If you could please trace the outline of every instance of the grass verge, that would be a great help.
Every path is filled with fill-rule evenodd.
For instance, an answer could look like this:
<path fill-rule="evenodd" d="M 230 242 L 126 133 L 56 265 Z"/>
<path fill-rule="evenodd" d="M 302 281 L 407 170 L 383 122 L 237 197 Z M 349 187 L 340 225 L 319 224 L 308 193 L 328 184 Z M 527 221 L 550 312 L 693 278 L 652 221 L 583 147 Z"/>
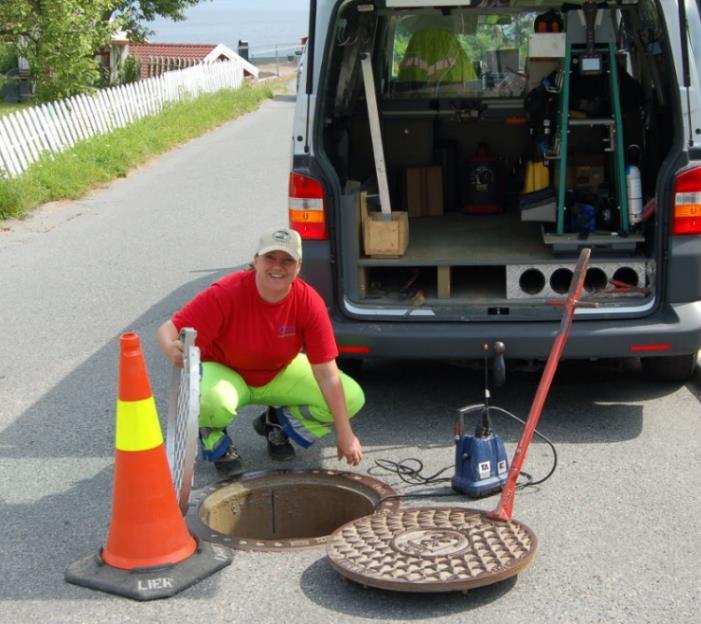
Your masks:
<path fill-rule="evenodd" d="M 0 100 L 0 116 L 7 115 L 13 112 L 27 108 L 29 104 L 23 103 L 11 103 L 5 102 Z"/>
<path fill-rule="evenodd" d="M 15 178 L 0 178 L 0 220 L 21 217 L 31 209 L 49 201 L 64 199 L 77 199 L 90 190 L 117 178 L 126 176 L 130 170 L 144 162 L 243 114 L 257 109 L 262 101 L 272 96 L 279 87 L 276 83 L 261 85 L 245 85 L 237 90 L 226 90 L 169 106 L 159 115 L 149 117 L 105 135 L 94 137 L 76 144 L 73 148 L 52 157 L 47 155 L 29 167 L 26 172 Z"/>

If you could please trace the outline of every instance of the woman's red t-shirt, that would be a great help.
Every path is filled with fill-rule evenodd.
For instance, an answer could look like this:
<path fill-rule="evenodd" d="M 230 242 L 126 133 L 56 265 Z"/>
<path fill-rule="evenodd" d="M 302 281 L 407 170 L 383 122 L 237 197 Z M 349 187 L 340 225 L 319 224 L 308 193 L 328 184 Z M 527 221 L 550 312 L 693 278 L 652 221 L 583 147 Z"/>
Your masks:
<path fill-rule="evenodd" d="M 172 321 L 179 332 L 184 327 L 193 327 L 197 332 L 196 344 L 201 349 L 201 361 L 216 361 L 238 372 L 249 386 L 262 386 L 269 382 L 303 349 L 312 365 L 334 360 L 338 353 L 328 312 L 320 295 L 300 278 L 295 279 L 287 296 L 280 302 L 273 304 L 263 301 L 256 288 L 254 270 L 248 270 L 231 274 L 219 280 L 200 293 L 173 316 Z"/>

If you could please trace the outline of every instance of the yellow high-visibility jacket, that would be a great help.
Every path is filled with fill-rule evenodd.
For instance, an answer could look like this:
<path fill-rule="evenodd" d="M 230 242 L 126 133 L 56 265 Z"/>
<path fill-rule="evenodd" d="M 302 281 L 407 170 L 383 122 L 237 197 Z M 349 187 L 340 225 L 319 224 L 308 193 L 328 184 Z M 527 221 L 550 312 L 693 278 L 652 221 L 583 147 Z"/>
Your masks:
<path fill-rule="evenodd" d="M 459 83 L 477 78 L 474 68 L 454 34 L 446 30 L 438 29 L 430 29 L 414 33 L 409 41 L 405 55 L 399 67 L 398 81 L 412 82 Z"/>

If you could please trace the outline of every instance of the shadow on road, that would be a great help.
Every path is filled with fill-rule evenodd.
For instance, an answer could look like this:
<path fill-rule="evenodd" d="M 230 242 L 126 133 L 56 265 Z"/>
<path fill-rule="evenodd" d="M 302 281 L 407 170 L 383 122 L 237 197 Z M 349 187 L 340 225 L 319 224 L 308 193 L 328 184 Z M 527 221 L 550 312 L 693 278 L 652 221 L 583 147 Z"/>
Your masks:
<path fill-rule="evenodd" d="M 278 94 L 280 95 L 276 95 L 271 98 L 275 101 L 284 102 L 296 103 L 296 95 L 294 94 Z"/>
<path fill-rule="evenodd" d="M 440 593 L 414 593 L 394 592 L 370 587 L 366 588 L 353 582 L 346 582 L 331 566 L 326 557 L 314 563 L 305 570 L 301 577 L 300 586 L 306 597 L 311 601 L 328 610 L 359 617 L 386 620 L 390 612 L 394 621 L 417 620 L 469 611 L 482 607 L 497 600 L 507 593 L 516 585 L 517 576 L 496 584 L 471 590 L 466 595 L 460 592 Z"/>

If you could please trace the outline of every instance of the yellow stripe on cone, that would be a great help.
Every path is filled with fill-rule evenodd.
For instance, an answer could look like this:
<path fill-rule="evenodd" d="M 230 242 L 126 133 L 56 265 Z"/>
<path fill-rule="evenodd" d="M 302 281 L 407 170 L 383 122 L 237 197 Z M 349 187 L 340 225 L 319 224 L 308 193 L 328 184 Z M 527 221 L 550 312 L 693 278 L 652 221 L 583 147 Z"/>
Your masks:
<path fill-rule="evenodd" d="M 125 401 L 117 400 L 116 413 L 116 433 L 115 448 L 122 451 L 139 451 L 150 450 L 164 443 L 154 399 L 150 398 L 138 401 Z"/>

